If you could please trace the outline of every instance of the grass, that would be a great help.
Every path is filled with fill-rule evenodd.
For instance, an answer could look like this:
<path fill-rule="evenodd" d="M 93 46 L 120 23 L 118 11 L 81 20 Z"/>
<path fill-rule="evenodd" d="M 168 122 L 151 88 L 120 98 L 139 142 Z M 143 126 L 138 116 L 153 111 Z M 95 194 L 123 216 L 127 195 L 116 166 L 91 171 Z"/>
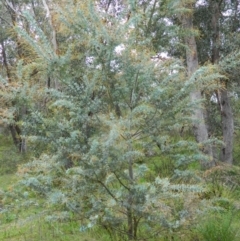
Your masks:
<path fill-rule="evenodd" d="M 236 224 L 236 220 L 234 220 L 234 216 L 232 212 L 228 212 L 224 213 L 215 213 L 217 214 L 211 216 L 206 219 L 201 223 L 199 225 L 197 229 L 199 235 L 202 241 L 218 241 L 220 240 L 223 241 L 235 241 L 239 240 L 238 232 L 238 228 L 234 226 L 234 221 Z"/>
<path fill-rule="evenodd" d="M 77 222 L 55 223 L 47 223 L 43 218 L 39 218 L 39 219 L 32 221 L 25 222 L 21 223 L 21 221 L 14 222 L 9 225 L 4 225 L 0 227 L 0 240 L 15 241 L 80 241 L 78 240 L 87 241 L 96 241 L 90 234 L 86 233 L 81 233 L 79 230 L 79 225 Z"/>
<path fill-rule="evenodd" d="M 5 175 L 0 175 L 0 189 L 5 190 L 11 189 L 14 184 L 18 181 L 18 179 L 17 175 L 13 174 L 3 174 Z"/>
<path fill-rule="evenodd" d="M 3 241 L 80 241 L 97 241 L 104 240 L 100 238 L 94 239 L 94 233 L 80 232 L 80 222 L 72 218 L 65 221 L 51 222 L 46 221 L 45 217 L 48 211 L 43 209 L 45 205 L 41 205 L 42 200 L 39 200 L 40 205 L 35 205 L 33 204 L 25 207 L 20 204 L 11 204 L 9 209 L 7 209 L 0 213 L 0 240 Z M 8 185 L 4 186 L 7 187 Z"/>

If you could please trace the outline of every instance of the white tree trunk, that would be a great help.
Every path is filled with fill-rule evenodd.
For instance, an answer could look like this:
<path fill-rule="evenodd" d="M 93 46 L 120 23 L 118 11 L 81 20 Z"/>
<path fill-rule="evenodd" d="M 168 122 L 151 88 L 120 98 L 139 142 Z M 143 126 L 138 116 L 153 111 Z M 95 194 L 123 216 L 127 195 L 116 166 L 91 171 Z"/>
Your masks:
<path fill-rule="evenodd" d="M 48 20 L 51 30 L 51 35 L 52 33 L 51 40 L 52 44 L 54 51 L 54 52 L 57 56 L 58 53 L 58 50 L 57 37 L 55 28 L 53 20 L 51 11 L 50 10 L 49 5 L 51 6 L 52 2 L 51 4 L 51 0 L 49 4 L 48 4 L 46 0 L 42 0 L 42 2 L 46 11 L 46 17 Z M 54 88 L 57 89 L 59 89 L 59 82 L 55 79 L 53 79 L 54 84 Z M 51 85 L 51 78 L 49 77 L 47 82 L 47 86 L 50 87 Z"/>
<path fill-rule="evenodd" d="M 207 127 L 204 116 L 204 111 L 203 107 L 200 106 L 194 110 L 192 118 L 193 118 L 193 129 L 196 140 L 200 143 L 205 141 L 208 140 L 208 132 Z M 187 50 L 186 51 L 186 61 L 188 73 L 188 76 L 191 77 L 194 72 L 198 69 L 198 63 L 197 48 L 195 38 L 195 36 L 188 33 L 188 37 L 185 37 L 185 42 Z M 182 17 L 182 22 L 183 26 L 187 31 L 191 31 L 193 28 L 193 20 L 191 14 Z M 200 90 L 195 89 L 197 90 L 193 91 L 190 95 L 192 103 L 200 100 L 203 99 Z M 207 154 L 208 155 L 210 160 L 211 160 L 213 155 L 212 151 L 212 147 L 209 145 L 210 146 L 206 146 L 202 149 L 203 153 Z M 207 166 L 203 163 L 202 164 L 203 166 Z"/>
<path fill-rule="evenodd" d="M 56 36 L 56 32 L 53 21 L 51 13 L 48 5 L 46 1 L 47 0 L 42 0 L 42 2 L 46 11 L 46 17 L 48 20 L 49 24 L 51 28 L 52 34 L 52 39 L 51 39 L 54 51 L 55 51 L 56 54 L 58 50 L 58 48 Z"/>

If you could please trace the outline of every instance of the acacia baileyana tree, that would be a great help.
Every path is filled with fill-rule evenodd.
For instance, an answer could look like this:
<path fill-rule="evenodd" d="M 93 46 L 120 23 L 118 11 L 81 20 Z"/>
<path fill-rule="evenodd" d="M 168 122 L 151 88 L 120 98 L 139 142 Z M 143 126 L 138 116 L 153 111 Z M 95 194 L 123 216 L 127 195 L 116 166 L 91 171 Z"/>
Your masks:
<path fill-rule="evenodd" d="M 215 87 L 213 83 L 214 78 L 223 78 L 212 65 L 196 69 L 187 76 L 184 64 L 179 58 L 174 57 L 160 58 L 157 53 L 170 49 L 170 45 L 166 44 L 167 39 L 176 39 L 179 28 L 166 23 L 166 17 L 177 12 L 177 6 L 167 1 L 163 4 L 156 1 L 149 5 L 144 1 L 105 2 L 97 3 L 93 1 L 59 1 L 58 4 L 50 1 L 43 1 L 43 8 L 47 13 L 47 20 L 43 28 L 35 16 L 25 12 L 21 13 L 28 24 L 28 30 L 19 25 L 16 29 L 20 43 L 27 45 L 32 59 L 28 61 L 20 60 L 16 66 L 16 75 L 23 87 L 18 90 L 22 100 L 27 100 L 28 113 L 21 123 L 30 148 L 35 151 L 35 160 L 26 164 L 24 184 L 47 198 L 49 202 L 65 211 L 71 211 L 83 221 L 79 230 L 83 231 L 96 225 L 103 227 L 115 238 L 133 240 L 149 238 L 149 233 L 154 236 L 165 230 L 177 228 L 192 218 L 192 212 L 189 208 L 196 194 L 202 190 L 198 185 L 171 184 L 169 180 L 164 178 L 152 168 L 151 157 L 157 158 L 159 162 L 166 157 L 176 161 L 176 165 L 186 165 L 193 161 L 206 161 L 210 158 L 199 150 L 210 142 L 206 138 L 200 143 L 185 140 L 182 131 L 191 128 L 193 110 L 198 108 L 200 99 L 189 101 L 193 88 Z M 183 204 L 178 210 L 173 212 L 175 203 Z M 161 33 L 168 35 L 156 40 Z"/>

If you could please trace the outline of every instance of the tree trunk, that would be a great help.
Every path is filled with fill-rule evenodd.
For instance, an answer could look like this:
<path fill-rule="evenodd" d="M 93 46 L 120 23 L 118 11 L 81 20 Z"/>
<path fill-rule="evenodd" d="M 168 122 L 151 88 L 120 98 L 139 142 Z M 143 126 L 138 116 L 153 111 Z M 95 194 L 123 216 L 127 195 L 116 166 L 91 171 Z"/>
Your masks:
<path fill-rule="evenodd" d="M 128 236 L 128 240 L 133 240 L 134 238 L 134 225 L 133 221 L 132 204 L 132 189 L 131 185 L 130 186 L 128 201 L 127 214 L 128 228 L 127 232 Z M 129 162 L 129 174 L 130 184 L 133 182 L 133 164 L 131 159 Z"/>
<path fill-rule="evenodd" d="M 49 8 L 48 4 L 46 0 L 42 0 L 42 2 L 46 11 L 46 16 L 48 19 L 49 24 L 51 29 L 52 38 L 51 39 L 52 45 L 55 52 L 57 55 L 58 49 L 58 47 L 56 35 L 56 31 L 54 26 L 53 19 L 51 14 L 52 14 Z"/>
<path fill-rule="evenodd" d="M 185 39 L 186 49 L 187 47 L 186 54 L 186 61 L 188 73 L 188 76 L 191 77 L 194 72 L 198 69 L 198 63 L 197 48 L 195 38 L 196 37 L 192 34 L 187 33 L 189 34 L 188 35 Z M 208 133 L 207 126 L 205 122 L 204 113 L 203 107 L 199 107 L 194 110 L 192 118 L 193 118 L 193 130 L 196 140 L 200 143 L 208 140 Z M 186 31 L 192 31 L 193 27 L 193 20 L 192 15 L 187 15 L 182 17 L 182 22 L 183 26 Z M 194 90 L 190 95 L 192 103 L 200 100 L 203 99 L 200 90 Z M 202 151 L 207 155 L 208 155 L 211 160 L 213 155 L 212 151 L 212 147 L 210 145 L 205 147 L 204 147 Z M 203 162 L 202 164 L 203 167 L 206 166 Z"/>
<path fill-rule="evenodd" d="M 20 128 L 16 125 L 11 124 L 10 126 L 9 124 L 9 127 L 13 141 L 14 145 L 16 146 L 19 151 L 19 152 L 23 153 L 26 152 L 26 144 L 25 139 L 21 137 Z"/>
<path fill-rule="evenodd" d="M 228 96 L 228 92 L 227 89 L 223 89 L 225 90 L 221 90 L 220 102 L 221 108 L 222 129 L 222 131 L 224 144 L 221 150 L 221 154 L 220 156 L 222 161 L 228 164 L 232 165 L 233 159 L 232 155 L 233 149 L 233 140 L 234 126 L 232 109 L 230 104 L 230 100 Z"/>
<path fill-rule="evenodd" d="M 5 68 L 8 81 L 8 83 L 11 83 L 11 76 L 9 67 L 7 62 L 7 58 L 5 48 L 4 42 L 5 41 L 1 40 L 1 48 L 2 52 L 3 64 Z"/>
<path fill-rule="evenodd" d="M 26 146 L 25 141 L 21 136 L 21 131 L 18 125 L 14 124 L 10 124 L 9 127 L 10 131 L 13 141 L 13 142 L 20 152 L 25 152 L 26 150 Z M 11 74 L 10 69 L 8 64 L 7 59 L 4 42 L 5 41 L 1 40 L 1 47 L 2 51 L 3 63 L 4 66 L 6 71 L 6 75 L 7 77 L 8 83 L 11 83 Z"/>
<path fill-rule="evenodd" d="M 224 163 L 232 164 L 233 160 L 232 154 L 233 148 L 233 136 L 234 128 L 233 115 L 229 97 L 228 98 L 227 83 L 225 80 L 224 86 L 225 84 L 225 88 L 219 91 L 219 102 L 221 114 L 222 128 L 222 132 L 224 145 L 222 146 L 220 156 L 221 161 L 226 162 Z M 222 3 L 215 0 L 211 0 L 213 1 L 210 1 L 210 9 L 212 13 L 212 19 L 211 23 L 212 27 L 212 63 L 214 64 L 218 64 L 220 57 L 219 51 L 220 43 L 220 28 L 219 24 L 220 12 L 220 4 Z"/>
<path fill-rule="evenodd" d="M 42 0 L 42 2 L 46 11 L 46 18 L 48 19 L 49 25 L 51 29 L 51 40 L 53 49 L 55 54 L 58 55 L 58 50 L 57 35 L 53 20 L 52 13 L 49 6 L 53 5 L 52 4 L 52 2 L 48 3 L 48 1 L 44 0 Z M 55 89 L 59 89 L 60 85 L 59 81 L 54 78 L 53 79 L 54 87 Z M 51 79 L 49 76 L 47 82 L 47 87 L 50 88 L 51 84 Z"/>

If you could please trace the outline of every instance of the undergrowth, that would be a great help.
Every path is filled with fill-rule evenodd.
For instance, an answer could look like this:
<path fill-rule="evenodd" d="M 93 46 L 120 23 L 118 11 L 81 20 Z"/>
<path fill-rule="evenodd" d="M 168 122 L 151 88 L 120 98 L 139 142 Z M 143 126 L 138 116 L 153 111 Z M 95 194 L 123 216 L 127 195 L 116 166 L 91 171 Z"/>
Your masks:
<path fill-rule="evenodd" d="M 69 219 L 60 221 L 49 220 L 45 217 L 51 216 L 51 210 L 41 197 L 36 198 L 33 193 L 22 193 L 17 184 L 19 178 L 15 173 L 19 164 L 26 162 L 28 157 L 20 156 L 15 150 L 11 140 L 7 137 L 0 135 L 0 142 L 0 240 L 7 241 L 74 241 L 82 240 L 83 241 L 123 241 L 121 235 L 112 237 L 103 228 L 99 227 L 91 229 L 86 232 L 80 231 L 81 222 L 75 213 Z M 238 201 L 240 198 L 239 180 L 240 172 L 239 167 L 231 167 L 221 166 L 213 168 L 200 175 L 200 179 L 194 177 L 192 173 L 200 172 L 197 163 L 190 164 L 186 171 L 184 178 L 179 179 L 173 162 L 167 158 L 163 157 L 150 157 L 148 161 L 150 162 L 150 170 L 148 178 L 151 179 L 158 175 L 164 177 L 168 177 L 173 176 L 172 180 L 178 183 L 201 182 L 205 183 L 205 191 L 199 195 L 199 200 L 212 205 L 219 212 L 205 212 L 204 216 L 195 217 L 195 223 L 189 223 L 188 227 L 184 227 L 164 233 L 160 232 L 154 237 L 148 240 L 151 241 L 216 241 L 235 241 L 240 240 L 240 235 L 238 231 L 239 221 L 240 213 L 239 215 L 240 206 Z M 173 211 L 178 212 L 177 205 Z"/>

